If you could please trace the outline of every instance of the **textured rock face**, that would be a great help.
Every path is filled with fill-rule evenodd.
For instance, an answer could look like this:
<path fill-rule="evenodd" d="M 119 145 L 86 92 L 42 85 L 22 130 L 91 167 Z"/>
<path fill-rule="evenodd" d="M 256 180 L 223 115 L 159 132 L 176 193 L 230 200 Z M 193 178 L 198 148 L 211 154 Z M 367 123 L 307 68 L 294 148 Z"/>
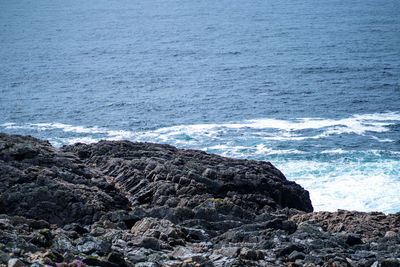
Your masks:
<path fill-rule="evenodd" d="M 180 150 L 167 145 L 121 142 L 101 142 L 90 145 L 78 144 L 56 149 L 46 142 L 30 137 L 15 136 L 0 134 L 0 266 L 226 266 L 400 266 L 400 214 L 365 213 L 345 211 L 312 213 L 312 208 L 307 192 L 295 183 L 287 181 L 283 175 L 269 163 L 225 158 L 192 150 Z"/>
<path fill-rule="evenodd" d="M 124 192 L 130 195 L 130 200 L 133 205 L 145 205 L 154 207 L 154 205 L 165 205 L 171 207 L 183 206 L 192 208 L 210 198 L 219 198 L 234 203 L 240 207 L 257 213 L 261 213 L 266 210 L 287 207 L 305 211 L 312 211 L 312 207 L 308 192 L 294 182 L 287 181 L 283 174 L 270 163 L 247 160 L 236 160 L 193 150 L 181 150 L 171 146 L 146 143 L 133 143 L 125 141 L 119 142 L 102 141 L 96 144 L 89 145 L 81 144 L 63 148 L 63 150 L 76 153 L 88 164 L 93 164 L 112 179 Z"/>
<path fill-rule="evenodd" d="M 12 215 L 19 215 L 34 219 L 40 219 L 61 225 L 73 222 L 78 222 L 86 224 L 91 223 L 98 219 L 102 213 L 119 208 L 128 209 L 128 201 L 120 192 L 108 184 L 101 175 L 93 169 L 87 168 L 75 155 L 57 150 L 48 143 L 31 137 L 13 136 L 0 133 L 0 212 Z"/>
<path fill-rule="evenodd" d="M 292 217 L 292 220 L 298 223 L 307 222 L 322 226 L 325 231 L 336 233 L 343 232 L 348 232 L 358 234 L 367 239 L 374 239 L 380 237 L 388 237 L 388 238 L 396 236 L 400 231 L 400 218 L 399 214 L 392 214 L 386 215 L 380 212 L 371 212 L 369 213 L 343 210 L 339 210 L 336 212 L 320 212 L 301 214 Z"/>

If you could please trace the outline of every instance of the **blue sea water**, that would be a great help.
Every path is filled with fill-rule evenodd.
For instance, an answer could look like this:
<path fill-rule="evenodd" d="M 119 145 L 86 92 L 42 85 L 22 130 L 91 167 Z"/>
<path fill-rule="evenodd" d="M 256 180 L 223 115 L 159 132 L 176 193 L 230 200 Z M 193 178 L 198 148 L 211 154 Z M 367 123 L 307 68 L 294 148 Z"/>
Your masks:
<path fill-rule="evenodd" d="M 314 208 L 320 210 L 353 209 L 367 211 L 400 212 L 400 0 L 317 1 L 225 0 L 216 1 L 172 0 L 94 0 L 80 1 L 40 0 L 1 0 L 0 5 L 0 132 L 27 134 L 49 140 L 56 146 L 78 142 L 94 142 L 101 139 L 144 141 L 166 143 L 185 148 L 194 148 L 232 157 L 272 161 L 290 180 L 298 182 L 310 192 Z"/>

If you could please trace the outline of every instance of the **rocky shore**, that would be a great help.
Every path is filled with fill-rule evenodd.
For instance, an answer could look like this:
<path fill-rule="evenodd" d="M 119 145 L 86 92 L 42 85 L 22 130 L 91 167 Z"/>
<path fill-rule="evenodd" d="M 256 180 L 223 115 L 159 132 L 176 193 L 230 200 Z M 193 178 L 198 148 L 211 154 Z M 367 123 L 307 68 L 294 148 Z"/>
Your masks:
<path fill-rule="evenodd" d="M 342 210 L 335 212 L 314 212 L 308 192 L 299 185 L 286 179 L 284 175 L 269 162 L 231 159 L 194 150 L 183 150 L 167 145 L 121 141 L 101 141 L 95 144 L 77 144 L 56 149 L 49 142 L 26 136 L 0 134 L 0 266 L 238 266 L 400 266 L 400 213 L 386 215 L 379 212 L 368 213 Z"/>

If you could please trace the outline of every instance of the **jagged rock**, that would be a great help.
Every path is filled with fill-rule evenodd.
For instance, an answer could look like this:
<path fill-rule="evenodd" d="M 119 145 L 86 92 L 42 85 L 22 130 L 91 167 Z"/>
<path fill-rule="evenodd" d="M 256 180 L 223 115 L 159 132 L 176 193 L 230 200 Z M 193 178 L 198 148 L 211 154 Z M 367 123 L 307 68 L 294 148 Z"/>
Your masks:
<path fill-rule="evenodd" d="M 77 243 L 76 247 L 77 249 L 80 253 L 89 254 L 94 253 L 94 252 L 99 255 L 102 256 L 106 255 L 111 252 L 111 242 L 105 239 L 101 239 L 96 237 L 90 236 L 86 237 L 82 237 L 80 238 L 75 242 Z"/>
<path fill-rule="evenodd" d="M 367 213 L 351 211 L 323 212 L 309 213 L 312 209 L 307 191 L 289 181 L 270 163 L 244 160 L 234 160 L 198 151 L 177 149 L 171 146 L 145 143 L 117 142 L 104 141 L 90 145 L 78 144 L 57 149 L 52 147 L 48 142 L 29 137 L 0 134 L 0 225 L 0 265 L 17 258 L 26 265 L 37 266 L 81 266 L 85 264 L 101 266 L 353 266 L 397 266 L 400 255 L 400 214 Z"/>
<path fill-rule="evenodd" d="M 77 156 L 53 148 L 48 142 L 25 136 L 9 135 L 0 133 L 0 188 L 1 196 L 0 209 L 4 213 L 11 215 L 19 215 L 60 225 L 75 222 L 86 224 L 92 223 L 99 214 L 118 208 L 128 208 L 126 198 L 113 187 L 107 184 L 100 174 L 84 166 Z"/>
<path fill-rule="evenodd" d="M 75 251 L 76 249 L 71 240 L 67 237 L 63 235 L 56 235 L 53 240 L 51 247 L 53 249 L 62 253 L 66 252 Z"/>
<path fill-rule="evenodd" d="M 293 262 L 299 259 L 303 259 L 302 260 L 305 258 L 305 254 L 301 252 L 299 252 L 295 250 L 296 251 L 291 252 L 287 258 L 287 260 Z"/>
<path fill-rule="evenodd" d="M 385 236 L 387 231 L 392 231 L 396 233 L 400 233 L 400 213 L 386 215 L 380 212 L 369 212 L 369 213 L 353 211 L 338 210 L 337 212 L 318 212 L 295 215 L 291 219 L 297 223 L 300 223 L 304 221 L 315 223 L 321 223 L 324 230 L 331 232 L 343 232 L 359 234 L 362 238 L 373 239 Z"/>
<path fill-rule="evenodd" d="M 179 206 L 193 207 L 213 196 L 217 198 L 225 199 L 245 209 L 258 213 L 267 207 L 279 208 L 290 207 L 306 211 L 312 211 L 312 207 L 308 192 L 293 182 L 287 181 L 284 175 L 270 163 L 248 160 L 235 160 L 194 150 L 186 150 L 178 149 L 172 146 L 147 143 L 134 143 L 126 141 L 102 141 L 98 143 L 89 145 L 77 144 L 73 146 L 63 147 L 63 151 L 73 152 L 80 155 L 87 164 L 96 164 L 105 174 L 110 176 L 119 187 L 132 195 L 130 199 L 131 203 L 137 205 L 165 205 L 174 207 Z"/>

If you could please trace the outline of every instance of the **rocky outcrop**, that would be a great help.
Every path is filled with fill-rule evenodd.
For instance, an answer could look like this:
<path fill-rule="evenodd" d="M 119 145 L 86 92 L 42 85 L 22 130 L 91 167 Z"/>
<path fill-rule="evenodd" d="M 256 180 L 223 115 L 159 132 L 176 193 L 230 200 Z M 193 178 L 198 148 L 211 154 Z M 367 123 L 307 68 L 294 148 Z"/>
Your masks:
<path fill-rule="evenodd" d="M 102 174 L 95 169 L 89 168 L 82 163 L 77 156 L 71 153 L 59 151 L 51 146 L 48 142 L 39 140 L 32 137 L 27 137 L 12 135 L 0 134 L 0 212 L 10 215 L 18 215 L 33 219 L 39 219 L 62 226 L 72 222 L 89 224 L 99 219 L 102 213 L 117 209 L 128 209 L 128 202 L 125 196 L 115 188 L 107 183 Z"/>
<path fill-rule="evenodd" d="M 210 198 L 217 198 L 232 202 L 240 207 L 256 213 L 261 213 L 266 210 L 288 207 L 306 211 L 312 211 L 312 207 L 308 192 L 295 183 L 287 180 L 284 175 L 269 162 L 231 159 L 195 150 L 186 150 L 178 149 L 172 146 L 147 143 L 134 143 L 126 141 L 102 141 L 92 145 L 79 144 L 63 148 L 63 151 L 73 152 L 79 155 L 84 162 L 98 168 L 114 182 L 127 194 L 129 194 L 132 205 L 138 205 L 152 207 L 156 205 L 174 207 L 182 206 L 192 208 Z"/>
<path fill-rule="evenodd" d="M 367 213 L 346 211 L 328 212 L 313 212 L 308 192 L 293 182 L 287 181 L 283 174 L 268 162 L 230 159 L 193 150 L 182 150 L 171 146 L 158 144 L 102 141 L 92 145 L 78 144 L 57 149 L 46 142 L 30 137 L 0 134 L 0 266 L 234 266 L 400 266 L 400 214 Z"/>

